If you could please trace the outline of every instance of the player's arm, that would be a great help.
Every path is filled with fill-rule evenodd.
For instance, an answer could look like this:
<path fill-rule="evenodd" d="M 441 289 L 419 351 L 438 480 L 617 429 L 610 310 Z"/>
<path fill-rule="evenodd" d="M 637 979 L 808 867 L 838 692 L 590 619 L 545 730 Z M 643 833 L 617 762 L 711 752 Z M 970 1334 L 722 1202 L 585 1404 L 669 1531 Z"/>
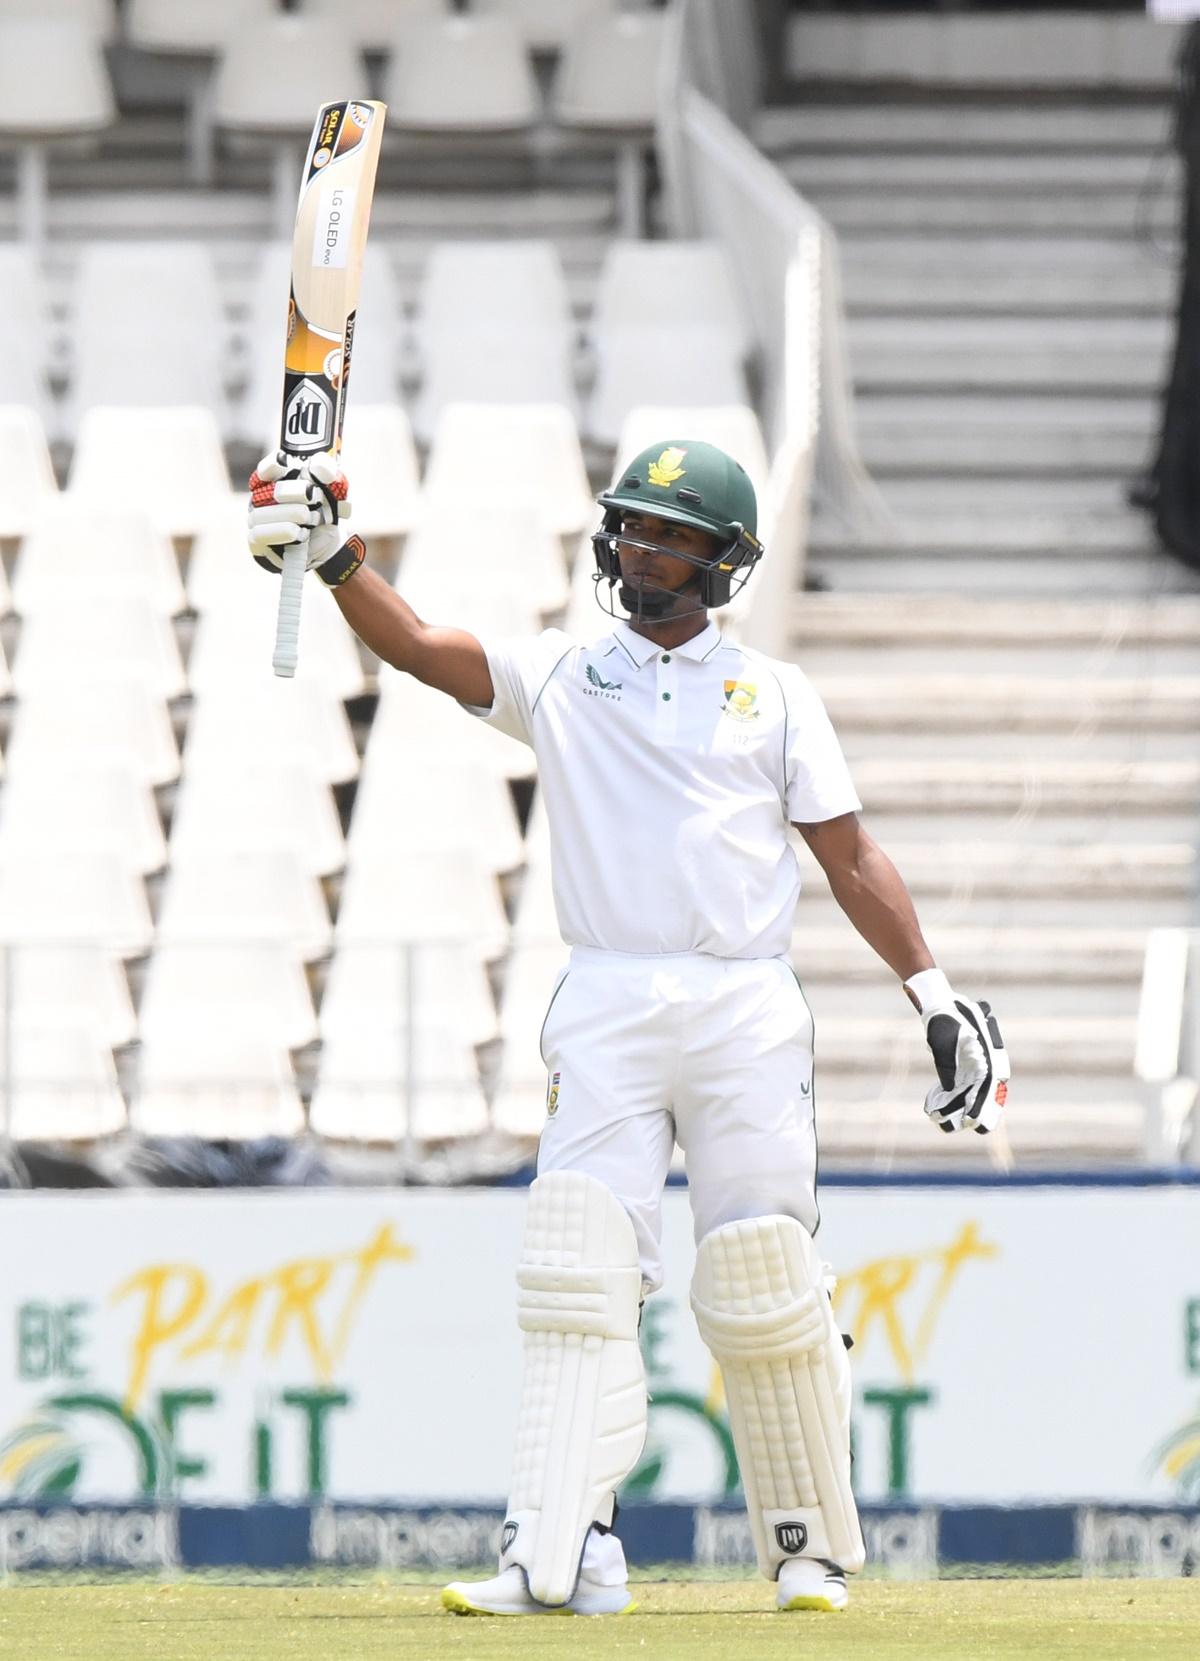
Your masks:
<path fill-rule="evenodd" d="M 487 709 L 493 704 L 494 688 L 486 655 L 480 642 L 468 632 L 426 624 L 386 582 L 364 564 L 366 547 L 360 536 L 342 540 L 341 523 L 350 516 L 347 482 L 331 456 L 321 455 L 299 464 L 291 457 L 267 456 L 260 461 L 250 481 L 249 544 L 252 557 L 267 570 L 280 571 L 284 548 L 300 545 L 305 548 L 306 566 L 333 592 L 343 616 L 362 641 L 382 660 L 468 705 Z"/>
<path fill-rule="evenodd" d="M 862 937 L 904 982 L 904 990 L 922 1018 L 939 1081 L 926 1097 L 926 1112 L 946 1132 L 969 1127 L 982 1132 L 995 1128 L 1007 1096 L 1009 1060 L 998 1025 L 987 1002 L 978 1003 L 954 993 L 945 974 L 936 965 L 922 934 L 909 892 L 891 860 L 863 827 L 854 812 L 822 822 L 796 825 L 824 871 L 836 900 Z"/>
<path fill-rule="evenodd" d="M 862 825 L 856 813 L 847 813 L 823 822 L 796 826 L 824 871 L 835 899 L 862 937 L 903 982 L 935 963 L 922 934 L 911 898 L 896 867 Z"/>

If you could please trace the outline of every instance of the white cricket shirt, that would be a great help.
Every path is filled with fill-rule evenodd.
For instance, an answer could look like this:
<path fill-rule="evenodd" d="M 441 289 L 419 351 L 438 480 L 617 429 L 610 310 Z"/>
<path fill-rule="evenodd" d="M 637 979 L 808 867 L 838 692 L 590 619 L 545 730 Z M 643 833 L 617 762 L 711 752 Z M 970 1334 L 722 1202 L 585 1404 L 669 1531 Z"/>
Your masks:
<path fill-rule="evenodd" d="M 724 641 L 713 623 L 684 645 L 665 650 L 619 621 L 612 633 L 587 646 L 558 631 L 485 644 L 495 693 L 491 709 L 470 711 L 534 748 L 550 831 L 554 897 L 561 932 L 566 943 L 635 954 L 707 953 L 736 959 L 787 954 L 800 887 L 799 866 L 788 838 L 789 822 L 820 822 L 861 808 L 823 702 L 798 668 Z"/>

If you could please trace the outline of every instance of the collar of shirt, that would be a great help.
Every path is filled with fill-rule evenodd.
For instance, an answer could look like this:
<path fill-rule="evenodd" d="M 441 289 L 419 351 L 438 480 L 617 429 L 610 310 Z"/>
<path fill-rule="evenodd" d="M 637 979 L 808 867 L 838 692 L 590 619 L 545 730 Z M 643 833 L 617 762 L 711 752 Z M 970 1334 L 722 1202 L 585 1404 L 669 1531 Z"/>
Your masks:
<path fill-rule="evenodd" d="M 635 632 L 626 623 L 618 621 L 612 635 L 638 669 L 664 654 L 681 656 L 696 662 L 703 662 L 722 642 L 722 637 L 715 624 L 710 621 L 702 631 L 682 644 L 667 649 L 652 640 Z"/>

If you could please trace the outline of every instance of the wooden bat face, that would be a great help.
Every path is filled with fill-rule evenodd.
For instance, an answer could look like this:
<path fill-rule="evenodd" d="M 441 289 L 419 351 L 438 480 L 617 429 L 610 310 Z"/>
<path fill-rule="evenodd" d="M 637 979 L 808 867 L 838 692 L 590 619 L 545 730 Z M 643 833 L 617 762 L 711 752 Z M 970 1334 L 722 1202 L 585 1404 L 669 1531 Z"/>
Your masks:
<path fill-rule="evenodd" d="M 301 186 L 293 246 L 291 289 L 288 311 L 280 446 L 290 454 L 303 457 L 339 449 L 353 345 L 355 313 L 386 105 L 374 101 L 341 101 L 322 106 L 313 130 Z"/>

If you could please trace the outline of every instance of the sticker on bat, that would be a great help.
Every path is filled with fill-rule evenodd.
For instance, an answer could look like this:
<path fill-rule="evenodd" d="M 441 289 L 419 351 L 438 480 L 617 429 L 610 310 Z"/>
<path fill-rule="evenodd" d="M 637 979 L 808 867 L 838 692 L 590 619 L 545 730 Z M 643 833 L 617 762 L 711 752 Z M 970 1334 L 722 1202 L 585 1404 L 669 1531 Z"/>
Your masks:
<path fill-rule="evenodd" d="M 334 404 L 321 386 L 310 378 L 300 379 L 287 400 L 284 411 L 283 430 L 285 448 L 292 454 L 306 454 L 326 450 L 333 441 Z"/>
<path fill-rule="evenodd" d="M 354 187 L 342 182 L 334 173 L 322 182 L 318 212 L 314 232 L 312 263 L 315 269 L 322 270 L 346 268 L 356 193 Z"/>

